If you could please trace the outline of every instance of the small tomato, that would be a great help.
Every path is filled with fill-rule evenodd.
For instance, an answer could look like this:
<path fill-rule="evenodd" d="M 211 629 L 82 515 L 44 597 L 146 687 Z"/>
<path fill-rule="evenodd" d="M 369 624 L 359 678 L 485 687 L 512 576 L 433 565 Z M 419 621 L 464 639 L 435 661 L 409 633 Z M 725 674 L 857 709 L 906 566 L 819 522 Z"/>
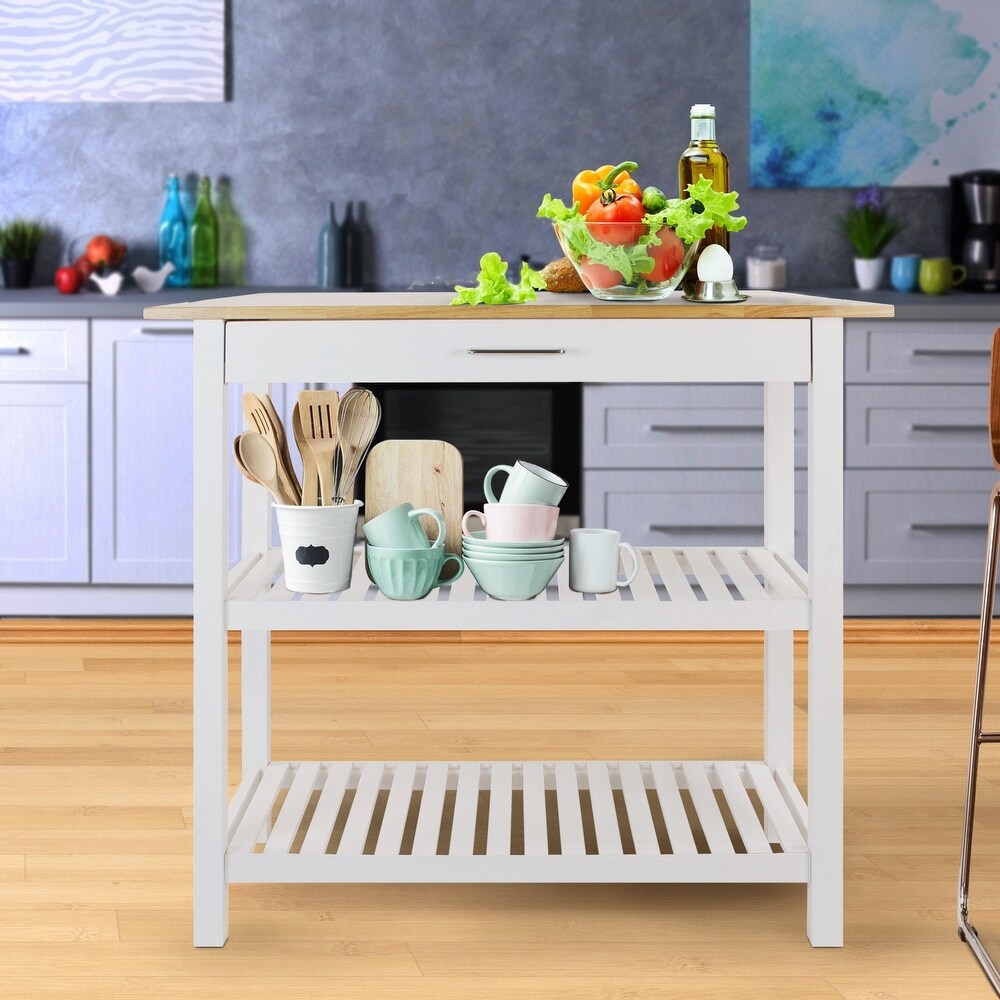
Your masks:
<path fill-rule="evenodd" d="M 653 269 L 642 277 L 651 282 L 663 282 L 668 280 L 675 274 L 682 264 L 687 248 L 681 239 L 670 228 L 666 226 L 657 231 L 657 235 L 662 242 L 658 245 L 652 245 L 647 248 L 648 255 L 654 259 Z"/>
<path fill-rule="evenodd" d="M 646 213 L 641 199 L 631 194 L 618 194 L 611 200 L 599 199 L 592 203 L 586 214 L 587 226 L 592 236 L 602 242 L 613 245 L 627 245 L 635 243 L 647 230 L 643 221 Z"/>

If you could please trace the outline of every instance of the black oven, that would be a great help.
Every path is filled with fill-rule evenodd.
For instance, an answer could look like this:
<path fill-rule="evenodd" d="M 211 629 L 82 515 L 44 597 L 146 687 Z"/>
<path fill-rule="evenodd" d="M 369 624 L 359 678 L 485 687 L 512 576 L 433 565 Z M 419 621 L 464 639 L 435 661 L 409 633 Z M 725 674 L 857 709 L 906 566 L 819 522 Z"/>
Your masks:
<path fill-rule="evenodd" d="M 525 460 L 557 473 L 570 484 L 561 505 L 561 514 L 579 516 L 581 504 L 581 438 L 582 386 L 578 383 L 473 384 L 388 384 L 366 385 L 378 398 L 382 408 L 382 420 L 375 442 L 387 439 L 441 439 L 454 445 L 464 457 L 464 509 L 482 509 L 484 476 L 491 466 Z"/>

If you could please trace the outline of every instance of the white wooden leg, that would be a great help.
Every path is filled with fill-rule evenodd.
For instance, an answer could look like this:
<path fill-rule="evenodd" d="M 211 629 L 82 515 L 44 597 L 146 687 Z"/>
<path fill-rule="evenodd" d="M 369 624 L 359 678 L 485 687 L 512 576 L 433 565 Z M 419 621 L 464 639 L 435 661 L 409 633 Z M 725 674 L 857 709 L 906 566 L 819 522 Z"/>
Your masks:
<path fill-rule="evenodd" d="M 194 784 L 194 945 L 201 947 L 222 947 L 228 935 L 228 890 L 225 871 L 228 793 L 227 712 L 227 638 L 224 607 L 228 558 L 228 536 L 227 481 L 230 445 L 227 439 L 226 400 L 224 381 L 224 323 L 216 321 L 195 322 L 194 349 L 194 478 L 196 501 L 194 515 L 194 646 L 193 736 Z"/>
<path fill-rule="evenodd" d="M 794 464 L 794 383 L 765 383 L 764 390 L 764 512 L 765 546 L 770 550 L 794 555 L 795 495 Z M 782 767 L 793 773 L 794 755 L 794 700 L 793 633 L 788 631 L 765 633 L 764 658 L 764 760 L 772 770 Z M 766 830 L 769 841 L 778 843 L 778 835 L 769 819 Z"/>
<path fill-rule="evenodd" d="M 808 528 L 809 588 L 812 605 L 808 673 L 808 845 L 812 858 L 807 894 L 807 935 L 814 946 L 838 947 L 843 945 L 843 321 L 839 319 L 816 319 L 812 320 L 813 380 L 809 385 L 808 474 Z"/>

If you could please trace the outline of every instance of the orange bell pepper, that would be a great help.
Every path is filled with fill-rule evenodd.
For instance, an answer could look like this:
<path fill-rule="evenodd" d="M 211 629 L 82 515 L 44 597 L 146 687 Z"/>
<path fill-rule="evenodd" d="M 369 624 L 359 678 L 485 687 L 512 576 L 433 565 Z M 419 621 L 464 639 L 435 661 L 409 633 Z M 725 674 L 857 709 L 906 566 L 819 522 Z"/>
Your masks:
<path fill-rule="evenodd" d="M 585 214 L 593 202 L 599 199 L 603 191 L 613 188 L 617 194 L 633 194 L 641 200 L 642 191 L 638 183 L 630 177 L 629 171 L 637 169 L 637 164 L 631 161 L 626 161 L 616 166 L 608 165 L 602 166 L 595 170 L 583 170 L 574 179 L 572 186 L 572 199 L 579 203 L 579 211 Z"/>

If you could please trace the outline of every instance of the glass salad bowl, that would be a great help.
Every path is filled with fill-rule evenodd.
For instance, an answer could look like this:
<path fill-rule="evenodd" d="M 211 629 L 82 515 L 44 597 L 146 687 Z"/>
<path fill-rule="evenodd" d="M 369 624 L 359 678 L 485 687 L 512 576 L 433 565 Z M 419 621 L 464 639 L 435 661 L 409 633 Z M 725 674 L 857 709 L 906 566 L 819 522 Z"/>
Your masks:
<path fill-rule="evenodd" d="M 662 225 L 653 233 L 644 222 L 608 222 L 586 221 L 582 216 L 552 222 L 559 245 L 590 292 L 600 299 L 619 301 L 666 299 L 680 283 L 695 258 L 700 242 L 684 243 L 669 226 Z"/>

